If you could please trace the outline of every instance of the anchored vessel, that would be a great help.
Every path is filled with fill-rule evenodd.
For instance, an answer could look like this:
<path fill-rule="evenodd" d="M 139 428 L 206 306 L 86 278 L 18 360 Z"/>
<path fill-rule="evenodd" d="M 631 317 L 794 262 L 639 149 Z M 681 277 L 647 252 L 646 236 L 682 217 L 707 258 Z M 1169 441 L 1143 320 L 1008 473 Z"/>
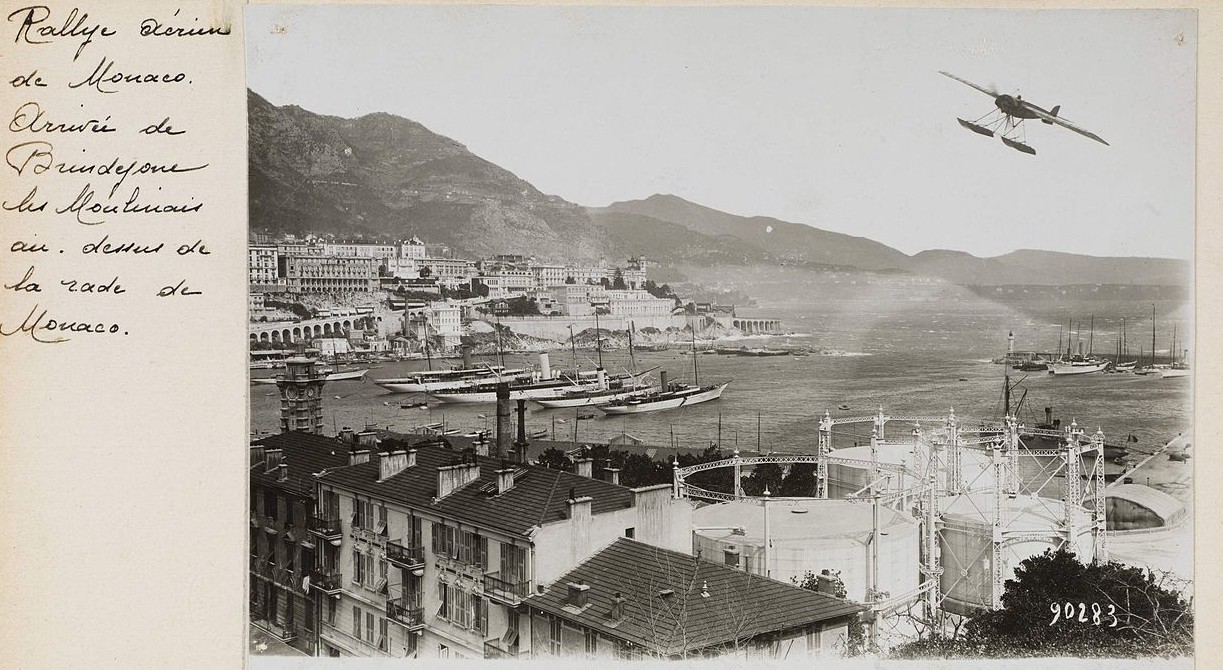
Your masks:
<path fill-rule="evenodd" d="M 529 379 L 533 371 L 525 369 L 507 369 L 501 366 L 487 365 L 480 367 L 435 371 L 422 371 L 400 378 L 374 380 L 374 383 L 390 391 L 400 393 L 426 393 L 445 390 L 467 388 L 487 383 L 510 382 Z"/>

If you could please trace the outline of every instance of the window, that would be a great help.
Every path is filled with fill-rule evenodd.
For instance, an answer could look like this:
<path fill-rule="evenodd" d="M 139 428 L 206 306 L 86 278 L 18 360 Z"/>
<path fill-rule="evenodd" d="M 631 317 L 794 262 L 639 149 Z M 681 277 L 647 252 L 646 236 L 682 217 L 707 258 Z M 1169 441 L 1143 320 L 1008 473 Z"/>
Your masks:
<path fill-rule="evenodd" d="M 500 547 L 500 578 L 511 583 L 520 584 L 527 581 L 527 552 L 526 548 L 504 543 Z"/>
<path fill-rule="evenodd" d="M 352 615 L 353 636 L 358 639 L 362 639 L 362 614 L 361 609 L 357 606 L 353 606 Z"/>
<path fill-rule="evenodd" d="M 635 538 L 635 527 L 629 527 L 624 530 L 624 537 L 631 539 Z"/>
<path fill-rule="evenodd" d="M 353 582 L 359 584 L 364 583 L 366 577 L 364 568 L 365 566 L 364 555 L 358 550 L 354 549 L 352 554 L 353 570 Z"/>
<path fill-rule="evenodd" d="M 363 529 L 370 528 L 372 523 L 372 507 L 369 501 L 356 500 L 354 504 L 353 527 Z"/>
<path fill-rule="evenodd" d="M 381 534 L 387 534 L 388 526 L 388 512 L 386 506 L 378 506 L 378 523 L 376 531 Z"/>
<path fill-rule="evenodd" d="M 598 636 L 593 630 L 585 629 L 585 651 L 587 655 L 593 656 L 597 653 L 598 643 Z"/>
<path fill-rule="evenodd" d="M 337 600 L 332 598 L 327 598 L 326 623 L 331 626 L 336 626 Z"/>
<path fill-rule="evenodd" d="M 560 655 L 562 648 L 562 623 L 560 619 L 554 616 L 549 616 L 549 644 L 551 655 Z"/>
<path fill-rule="evenodd" d="M 422 524 L 420 518 L 414 516 L 411 520 L 411 546 L 416 547 L 422 546 Z"/>
<path fill-rule="evenodd" d="M 326 491 L 323 493 L 322 506 L 322 514 L 325 518 L 336 519 L 340 519 L 339 508 L 339 496 L 333 491 Z"/>
<path fill-rule="evenodd" d="M 295 523 L 294 508 L 295 507 L 293 499 L 286 497 L 284 502 L 285 514 L 285 520 L 287 524 L 292 525 Z"/>
<path fill-rule="evenodd" d="M 379 635 L 378 648 L 382 651 L 388 651 L 388 619 L 379 617 Z"/>
<path fill-rule="evenodd" d="M 374 641 L 374 614 L 370 612 L 365 613 L 366 623 L 365 632 L 366 634 L 365 641 L 372 644 Z"/>

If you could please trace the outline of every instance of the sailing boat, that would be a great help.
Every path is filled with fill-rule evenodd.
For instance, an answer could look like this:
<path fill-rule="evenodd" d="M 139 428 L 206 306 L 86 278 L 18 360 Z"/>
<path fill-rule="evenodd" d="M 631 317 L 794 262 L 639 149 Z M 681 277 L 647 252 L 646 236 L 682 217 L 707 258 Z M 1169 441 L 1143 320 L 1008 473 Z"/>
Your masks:
<path fill-rule="evenodd" d="M 648 391 L 597 407 L 606 414 L 617 415 L 641 413 L 671 409 L 710 401 L 719 398 L 729 382 L 704 386 L 699 386 L 698 356 L 692 356 L 694 372 L 694 384 L 672 383 L 668 385 L 665 371 L 662 375 L 661 389 L 654 391 Z M 695 353 L 695 326 L 692 328 L 692 349 Z"/>
<path fill-rule="evenodd" d="M 1137 364 L 1136 360 L 1133 361 L 1121 362 L 1123 357 L 1128 357 L 1128 345 L 1125 327 L 1125 320 L 1123 316 L 1121 323 L 1121 333 L 1118 342 L 1118 350 L 1116 362 L 1114 369 L 1117 372 L 1128 372 L 1133 370 Z"/>
<path fill-rule="evenodd" d="M 1174 378 L 1187 377 L 1190 371 L 1186 362 L 1178 355 L 1178 351 L 1176 343 L 1176 331 L 1174 325 L 1171 353 L 1172 351 L 1172 361 L 1169 367 L 1160 369 L 1160 378 Z"/>
<path fill-rule="evenodd" d="M 1070 355 L 1068 346 L 1067 354 L 1057 361 L 1050 363 L 1048 367 L 1050 373 L 1056 375 L 1074 375 L 1092 373 L 1102 371 L 1109 365 L 1108 361 L 1095 358 L 1090 352 L 1091 346 L 1094 342 L 1094 314 L 1092 320 L 1091 333 L 1089 337 L 1089 356 L 1083 356 L 1081 338 L 1079 342 L 1079 354 Z"/>
<path fill-rule="evenodd" d="M 1155 364 L 1156 325 L 1156 319 L 1155 306 L 1153 303 L 1152 308 L 1152 341 L 1151 357 L 1149 362 L 1146 366 L 1142 366 L 1135 369 L 1135 374 L 1140 375 L 1148 375 L 1157 372 Z"/>
<path fill-rule="evenodd" d="M 562 408 L 596 406 L 630 398 L 649 389 L 650 383 L 646 381 L 645 376 L 659 367 L 657 366 L 641 372 L 636 371 L 634 348 L 632 336 L 633 328 L 629 327 L 629 342 L 630 372 L 627 376 L 613 377 L 602 374 L 596 387 L 571 390 L 554 397 L 546 398 L 533 398 L 534 402 L 546 408 Z M 576 370 L 576 352 L 574 358 Z M 600 365 L 599 372 L 604 372 Z"/>

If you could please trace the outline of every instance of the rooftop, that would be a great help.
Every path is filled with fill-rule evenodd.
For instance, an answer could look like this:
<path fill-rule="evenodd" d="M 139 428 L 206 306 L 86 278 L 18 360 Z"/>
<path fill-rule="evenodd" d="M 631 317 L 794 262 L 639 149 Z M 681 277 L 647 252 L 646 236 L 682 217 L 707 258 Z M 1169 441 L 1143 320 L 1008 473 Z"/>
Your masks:
<path fill-rule="evenodd" d="M 438 469 L 456 464 L 463 452 L 458 449 L 432 445 L 411 447 L 417 449 L 416 464 L 382 481 L 376 453 L 369 462 L 335 469 L 320 478 L 320 482 L 390 502 L 415 508 L 432 510 L 439 515 L 511 535 L 526 535 L 536 526 L 567 518 L 569 497 L 590 497 L 592 514 L 631 507 L 633 500 L 633 489 L 540 466 L 515 464 L 509 465 L 494 457 L 474 456 L 479 473 L 476 479 L 437 500 Z M 497 493 L 497 471 L 508 467 L 515 469 L 514 485 L 502 494 Z M 406 449 L 408 444 L 384 440 L 378 451 Z"/>
<path fill-rule="evenodd" d="M 549 589 L 526 600 L 528 605 L 588 627 L 609 636 L 641 645 L 667 657 L 744 641 L 769 632 L 789 630 L 857 614 L 865 608 L 855 603 L 673 551 L 621 537 L 556 581 Z M 569 603 L 569 584 L 585 584 L 586 606 L 580 609 Z M 613 601 L 618 593 L 622 598 L 620 619 L 611 618 Z"/>
<path fill-rule="evenodd" d="M 349 460 L 349 446 L 338 439 L 301 431 L 296 431 L 267 436 L 252 443 L 265 449 L 281 449 L 281 463 L 288 465 L 288 480 L 280 481 L 278 469 L 269 469 L 265 461 L 250 464 L 250 482 L 282 490 L 303 497 L 313 497 L 315 490 L 314 474 L 326 469 L 347 465 Z"/>

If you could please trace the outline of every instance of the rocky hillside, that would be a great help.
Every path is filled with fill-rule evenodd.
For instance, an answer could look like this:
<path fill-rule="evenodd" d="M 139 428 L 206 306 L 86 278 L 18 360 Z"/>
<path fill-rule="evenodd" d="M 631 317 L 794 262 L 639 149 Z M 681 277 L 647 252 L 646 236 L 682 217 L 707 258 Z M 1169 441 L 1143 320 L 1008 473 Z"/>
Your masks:
<path fill-rule="evenodd" d="M 468 254 L 518 253 L 557 257 L 602 258 L 610 248 L 605 234 L 578 205 L 544 194 L 513 174 L 469 152 L 462 144 L 434 133 L 416 122 L 381 112 L 352 120 L 315 114 L 295 106 L 275 107 L 254 92 L 248 92 L 249 137 L 250 226 L 275 233 L 314 231 L 350 234 L 417 235 L 432 243 L 442 243 Z"/>

